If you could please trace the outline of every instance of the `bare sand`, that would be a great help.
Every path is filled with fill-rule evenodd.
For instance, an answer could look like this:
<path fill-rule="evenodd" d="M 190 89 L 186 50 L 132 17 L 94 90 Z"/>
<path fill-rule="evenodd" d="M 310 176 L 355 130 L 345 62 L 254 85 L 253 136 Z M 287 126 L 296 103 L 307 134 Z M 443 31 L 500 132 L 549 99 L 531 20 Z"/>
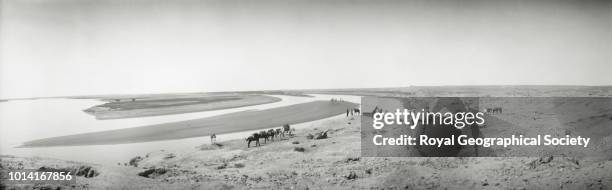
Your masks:
<path fill-rule="evenodd" d="M 313 102 L 299 104 L 276 108 L 254 111 L 247 111 L 216 116 L 193 120 L 138 127 L 123 129 L 89 133 L 55 137 L 30 141 L 24 143 L 22 147 L 74 146 L 83 145 L 118 144 L 177 139 L 202 136 L 207 136 L 213 134 L 219 134 L 269 128 L 290 124 L 301 123 L 320 119 L 344 113 L 347 109 L 357 106 L 357 104 L 345 102 L 315 101 Z"/>
<path fill-rule="evenodd" d="M 8 169 L 13 168 L 20 163 L 27 168 L 38 168 L 44 166 L 53 166 L 88 165 L 100 171 L 100 175 L 93 178 L 77 177 L 77 188 L 102 189 L 569 189 L 606 189 L 612 186 L 612 160 L 577 160 L 573 158 L 555 156 L 547 162 L 539 162 L 539 158 L 528 157 L 512 158 L 382 158 L 360 157 L 360 117 L 348 118 L 341 116 L 330 118 L 303 124 L 308 125 L 305 129 L 296 131 L 296 135 L 292 137 L 287 136 L 259 147 L 247 148 L 244 140 L 235 140 L 222 142 L 218 145 L 206 144 L 187 152 L 179 152 L 171 150 L 160 150 L 144 155 L 134 155 L 142 158 L 135 166 L 101 166 L 93 164 L 68 162 L 49 159 L 2 157 L 2 167 Z M 165 173 L 147 178 L 138 176 L 139 173 L 153 168 L 162 169 Z M 308 134 L 314 134 L 322 131 L 329 131 L 326 139 L 307 139 Z M 295 151 L 296 147 L 304 148 L 303 152 Z"/>
<path fill-rule="evenodd" d="M 92 115 L 101 120 L 106 119 L 114 119 L 164 115 L 196 112 L 217 110 L 256 105 L 271 103 L 281 101 L 281 99 L 273 96 L 241 94 L 233 93 L 235 94 L 192 95 L 190 96 L 178 94 L 173 96 L 171 95 L 139 97 L 106 97 L 102 100 L 109 102 L 103 104 L 94 106 L 83 111 Z"/>
<path fill-rule="evenodd" d="M 174 150 L 161 150 L 144 155 L 133 155 L 143 158 L 136 166 L 107 166 L 91 165 L 101 171 L 99 176 L 92 178 L 77 177 L 77 187 L 86 187 L 90 189 L 304 189 L 610 189 L 612 185 L 612 160 L 568 157 L 558 154 L 542 158 L 535 157 L 443 158 L 384 158 L 361 157 L 361 125 L 359 117 L 352 118 L 337 116 L 325 119 L 297 125 L 309 125 L 305 129 L 296 131 L 296 135 L 265 144 L 260 147 L 247 148 L 244 140 L 223 141 L 218 145 L 203 145 L 186 152 Z M 574 132 L 580 134 L 599 134 L 601 139 L 600 143 L 606 151 L 610 151 L 610 132 L 590 130 L 586 126 L 597 125 L 609 125 L 611 120 L 609 105 L 595 105 L 600 112 L 574 114 L 575 117 L 566 117 L 561 120 L 549 119 L 540 119 L 534 124 L 550 127 L 579 127 Z M 498 96 L 512 95 L 559 96 L 611 96 L 610 87 L 580 87 L 575 91 L 570 89 L 560 90 L 558 86 L 547 90 L 541 87 L 515 90 L 510 87 L 484 88 Z M 20 164 L 27 168 L 37 168 L 43 166 L 64 166 L 78 163 L 39 158 L 19 158 L 1 157 L 2 168 L 10 169 Z M 441 91 L 441 96 L 453 93 L 444 91 L 444 88 L 434 87 L 413 92 L 414 88 L 403 91 L 354 92 L 358 94 L 384 96 L 398 96 L 425 95 Z M 532 114 L 512 114 L 498 115 L 503 120 L 526 129 L 530 127 L 525 121 L 534 116 Z M 161 168 L 166 172 L 148 178 L 138 176 L 139 173 L 153 168 Z M 329 131 L 328 138 L 316 140 L 307 138 L 308 134 L 313 134 L 322 131 Z M 455 93 L 470 96 L 484 93 L 477 90 L 454 88 L 460 91 Z M 489 126 L 483 133 L 498 133 L 493 126 Z M 591 122 L 575 126 L 577 122 L 586 118 Z M 554 110 L 563 112 L 573 112 L 571 107 Z M 265 119 L 287 117 L 286 115 L 276 115 Z M 530 109 L 527 105 L 509 109 Z M 546 117 L 544 109 L 538 117 Z M 528 105 L 542 109 L 542 105 Z M 304 148 L 302 153 L 295 148 Z M 253 120 L 254 125 L 261 120 Z M 551 104 L 547 106 L 565 106 Z"/>

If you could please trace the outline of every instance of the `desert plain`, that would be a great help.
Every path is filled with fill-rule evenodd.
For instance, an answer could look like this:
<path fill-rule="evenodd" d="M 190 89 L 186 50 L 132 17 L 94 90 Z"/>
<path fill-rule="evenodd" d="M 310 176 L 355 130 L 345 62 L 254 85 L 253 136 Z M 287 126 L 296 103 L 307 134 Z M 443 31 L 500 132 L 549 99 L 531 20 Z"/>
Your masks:
<path fill-rule="evenodd" d="M 498 157 L 512 150 L 489 150 L 492 157 L 362 157 L 361 140 L 361 115 L 346 116 L 343 111 L 359 105 L 349 102 L 320 101 L 266 110 L 241 112 L 202 119 L 96 133 L 79 134 L 72 136 L 63 136 L 26 142 L 27 146 L 84 146 L 92 144 L 144 142 L 176 138 L 199 137 L 207 139 L 211 130 L 229 133 L 247 129 L 253 130 L 278 127 L 284 123 L 291 123 L 296 129 L 294 133 L 265 142 L 261 141 L 261 146 L 248 148 L 245 139 L 220 140 L 215 144 L 205 142 L 186 151 L 170 150 L 158 150 L 145 154 L 133 155 L 132 159 L 112 165 L 53 159 L 42 156 L 34 157 L 23 157 L 2 155 L 0 164 L 2 170 L 54 168 L 77 168 L 84 166 L 94 169 L 96 176 L 78 176 L 76 185 L 51 185 L 47 184 L 8 186 L 1 184 L 8 189 L 32 188 L 87 189 L 607 189 L 612 188 L 612 160 L 608 157 L 612 151 L 611 140 L 612 109 L 607 104 L 591 104 L 587 102 L 576 102 L 568 108 L 579 106 L 593 106 L 592 113 L 573 114 L 571 118 L 548 118 L 547 106 L 568 106 L 567 104 L 525 105 L 520 109 L 541 108 L 535 128 L 526 125 L 534 116 L 528 112 L 507 112 L 515 114 L 498 115 L 501 124 L 516 126 L 511 128 L 488 126 L 482 133 L 495 133 L 512 134 L 544 128 L 558 128 L 560 133 L 572 128 L 574 133 L 596 136 L 599 156 L 572 157 L 559 153 L 553 153 L 538 157 Z M 326 94 L 391 97 L 431 96 L 529 97 L 612 97 L 611 87 L 554 86 L 501 86 L 469 87 L 415 87 L 376 89 L 298 90 L 282 92 L 286 94 Z M 264 97 L 266 91 L 245 93 Z M 230 124 L 243 127 L 239 129 L 223 129 Z M 609 130 L 589 130 L 590 125 Z M 259 118 L 250 123 L 251 118 Z M 318 138 L 325 132 L 326 136 Z"/>

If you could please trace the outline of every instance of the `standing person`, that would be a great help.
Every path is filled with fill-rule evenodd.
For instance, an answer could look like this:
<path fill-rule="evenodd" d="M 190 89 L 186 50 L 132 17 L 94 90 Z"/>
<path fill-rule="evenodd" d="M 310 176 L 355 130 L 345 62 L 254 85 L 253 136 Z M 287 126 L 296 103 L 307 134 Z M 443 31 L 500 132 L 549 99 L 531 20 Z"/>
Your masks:
<path fill-rule="evenodd" d="M 216 134 L 213 133 L 210 137 L 211 139 L 211 144 L 216 144 Z"/>
<path fill-rule="evenodd" d="M 346 117 L 350 116 L 349 115 L 349 109 L 347 109 L 346 112 Z"/>

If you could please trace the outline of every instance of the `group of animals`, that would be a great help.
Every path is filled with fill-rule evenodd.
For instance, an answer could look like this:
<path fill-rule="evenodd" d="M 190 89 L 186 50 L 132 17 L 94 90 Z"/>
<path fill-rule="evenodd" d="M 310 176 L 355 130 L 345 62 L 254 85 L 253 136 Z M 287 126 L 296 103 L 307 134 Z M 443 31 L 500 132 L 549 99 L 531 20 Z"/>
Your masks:
<path fill-rule="evenodd" d="M 493 114 L 497 113 L 501 114 L 503 112 L 502 107 L 494 107 L 492 108 L 485 108 L 485 113 L 489 114 Z"/>
<path fill-rule="evenodd" d="M 250 144 L 251 142 L 255 142 L 255 146 L 261 146 L 260 143 L 260 139 L 263 139 L 265 144 L 268 140 L 273 141 L 274 141 L 275 136 L 277 138 L 284 137 L 285 135 L 286 134 L 291 136 L 294 129 L 291 129 L 290 125 L 289 124 L 285 124 L 280 128 L 265 130 L 263 130 L 257 133 L 255 133 L 250 136 L 246 138 L 247 146 L 249 148 L 250 148 Z"/>
<path fill-rule="evenodd" d="M 331 98 L 330 101 L 333 102 L 343 102 L 344 100 L 340 98 L 341 99 L 335 98 Z"/>
<path fill-rule="evenodd" d="M 360 115 L 361 114 L 360 109 L 356 108 L 351 108 L 353 109 L 348 109 L 347 108 L 346 113 L 347 118 L 350 114 L 350 116 L 356 115 Z"/>
<path fill-rule="evenodd" d="M 383 110 L 383 109 L 378 107 L 377 105 L 373 110 L 372 113 L 384 113 L 389 112 L 387 110 Z"/>

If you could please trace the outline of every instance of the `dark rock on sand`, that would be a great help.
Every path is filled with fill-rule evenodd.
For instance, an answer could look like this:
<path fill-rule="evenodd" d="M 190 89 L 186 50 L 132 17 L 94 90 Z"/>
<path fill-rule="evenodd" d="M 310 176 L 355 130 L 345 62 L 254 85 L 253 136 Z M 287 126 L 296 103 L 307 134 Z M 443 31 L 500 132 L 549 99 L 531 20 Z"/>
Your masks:
<path fill-rule="evenodd" d="M 487 180 L 488 179 L 484 179 L 481 184 L 483 186 L 488 186 L 489 184 Z"/>
<path fill-rule="evenodd" d="M 131 159 L 130 160 L 128 164 L 131 166 L 138 167 L 138 163 L 144 159 L 140 156 L 136 156 L 138 157 L 135 157 Z"/>
<path fill-rule="evenodd" d="M 164 159 L 171 159 L 176 157 L 176 155 L 172 153 L 168 153 L 170 154 L 165 155 Z"/>
<path fill-rule="evenodd" d="M 246 166 L 242 163 L 235 163 L 234 166 L 236 168 L 242 168 Z"/>
<path fill-rule="evenodd" d="M 298 152 L 304 152 L 305 150 L 305 148 L 301 147 L 295 147 L 294 150 Z"/>
<path fill-rule="evenodd" d="M 91 178 L 99 175 L 100 173 L 96 170 L 90 166 L 81 166 L 77 168 L 76 168 L 74 173 L 78 176 L 82 176 L 87 178 Z"/>
<path fill-rule="evenodd" d="M 551 155 L 547 156 L 540 157 L 538 160 L 534 160 L 528 164 L 531 169 L 535 169 L 536 168 L 540 165 L 544 164 L 549 163 L 553 160 L 553 156 Z"/>
<path fill-rule="evenodd" d="M 224 163 L 220 165 L 215 168 L 218 169 L 218 170 L 227 168 L 228 164 L 226 163 Z"/>
<path fill-rule="evenodd" d="M 321 132 L 316 135 L 315 139 L 324 139 L 328 138 L 327 131 L 323 131 L 325 132 Z"/>
<path fill-rule="evenodd" d="M 154 178 L 161 175 L 166 174 L 164 173 L 168 172 L 166 169 L 162 168 L 150 168 L 152 169 L 148 169 L 142 172 L 138 173 L 139 176 L 150 178 Z"/>
<path fill-rule="evenodd" d="M 68 173 L 69 172 L 77 176 L 81 176 L 83 177 L 90 178 L 98 176 L 100 173 L 92 167 L 90 166 L 77 166 L 65 168 L 56 168 L 48 167 L 42 166 L 44 167 L 40 167 L 37 171 L 48 172 L 64 172 Z"/>
<path fill-rule="evenodd" d="M 346 163 L 354 161 L 358 161 L 361 159 L 358 157 L 351 158 L 353 157 L 349 158 L 347 158 L 346 161 Z"/>
<path fill-rule="evenodd" d="M 313 139 L 314 139 L 314 135 L 313 134 L 309 134 L 305 137 L 310 140 Z"/>
<path fill-rule="evenodd" d="M 40 167 L 37 171 L 44 172 L 63 172 L 67 173 L 68 172 L 73 172 L 70 169 L 66 168 L 55 168 L 43 166 L 44 167 Z"/>
<path fill-rule="evenodd" d="M 344 176 L 347 177 L 345 178 L 349 180 L 353 180 L 357 178 L 358 177 L 356 173 L 357 172 L 351 171 L 348 176 Z"/>

